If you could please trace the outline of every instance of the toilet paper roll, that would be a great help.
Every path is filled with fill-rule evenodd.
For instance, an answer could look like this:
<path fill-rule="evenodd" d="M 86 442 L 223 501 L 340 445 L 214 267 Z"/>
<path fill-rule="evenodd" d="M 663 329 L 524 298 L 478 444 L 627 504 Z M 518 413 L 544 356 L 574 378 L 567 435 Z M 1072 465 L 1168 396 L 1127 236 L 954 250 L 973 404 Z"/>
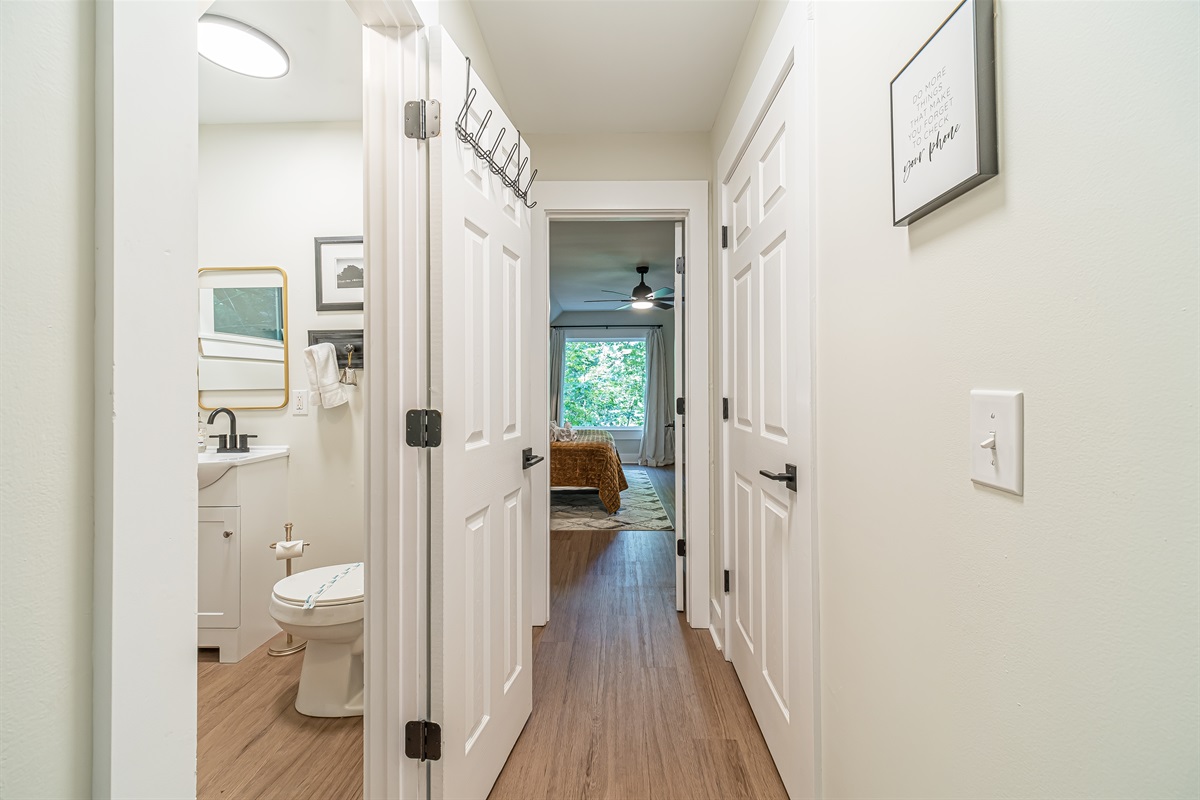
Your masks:
<path fill-rule="evenodd" d="M 291 558 L 297 558 L 303 556 L 304 540 L 293 540 L 291 541 L 280 541 L 276 543 L 275 552 L 275 556 L 277 560 L 283 560 Z"/>

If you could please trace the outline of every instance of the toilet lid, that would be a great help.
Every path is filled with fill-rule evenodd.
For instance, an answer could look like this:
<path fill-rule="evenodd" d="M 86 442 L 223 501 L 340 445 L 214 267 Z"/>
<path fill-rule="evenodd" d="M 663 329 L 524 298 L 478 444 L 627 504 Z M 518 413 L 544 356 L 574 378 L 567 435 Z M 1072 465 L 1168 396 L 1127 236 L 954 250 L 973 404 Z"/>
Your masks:
<path fill-rule="evenodd" d="M 275 583 L 273 594 L 279 601 L 302 606 L 310 596 L 317 595 L 314 599 L 314 607 L 351 604 L 362 601 L 364 588 L 363 567 L 362 562 L 355 564 L 342 564 L 308 570 L 294 574 Z"/>

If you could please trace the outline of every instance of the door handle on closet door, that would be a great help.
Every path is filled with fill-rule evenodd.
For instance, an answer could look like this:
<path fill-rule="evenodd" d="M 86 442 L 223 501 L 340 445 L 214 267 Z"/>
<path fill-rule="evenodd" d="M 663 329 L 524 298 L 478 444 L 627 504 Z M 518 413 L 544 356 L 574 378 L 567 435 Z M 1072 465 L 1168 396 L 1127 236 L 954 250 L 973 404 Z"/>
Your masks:
<path fill-rule="evenodd" d="M 776 474 L 765 470 L 760 470 L 759 474 L 767 478 L 775 481 L 784 482 L 787 488 L 795 493 L 798 489 L 797 482 L 797 469 L 795 465 L 791 464 L 785 464 L 785 472 Z"/>

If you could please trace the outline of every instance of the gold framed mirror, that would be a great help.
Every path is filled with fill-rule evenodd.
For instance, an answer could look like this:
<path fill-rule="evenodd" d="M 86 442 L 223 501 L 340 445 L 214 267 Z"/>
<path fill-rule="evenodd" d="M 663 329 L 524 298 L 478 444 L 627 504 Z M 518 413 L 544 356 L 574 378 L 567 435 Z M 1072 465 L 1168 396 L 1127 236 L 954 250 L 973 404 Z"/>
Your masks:
<path fill-rule="evenodd" d="M 203 267 L 198 270 L 198 327 L 197 378 L 199 407 L 207 410 L 222 407 L 239 410 L 269 410 L 287 407 L 289 397 L 287 276 L 282 268 L 271 266 L 250 267 Z"/>

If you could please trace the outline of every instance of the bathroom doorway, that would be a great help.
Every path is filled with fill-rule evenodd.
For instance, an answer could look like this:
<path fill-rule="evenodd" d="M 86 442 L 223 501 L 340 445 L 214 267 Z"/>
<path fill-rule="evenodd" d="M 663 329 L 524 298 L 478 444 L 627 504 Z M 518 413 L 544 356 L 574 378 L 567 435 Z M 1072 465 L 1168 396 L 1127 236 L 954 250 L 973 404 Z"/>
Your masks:
<path fill-rule="evenodd" d="M 215 334 L 211 357 L 202 331 L 199 404 L 205 423 L 215 405 L 230 407 L 230 414 L 218 413 L 206 434 L 227 435 L 235 420 L 239 434 L 253 434 L 248 454 L 216 454 L 216 439 L 205 456 L 218 465 L 200 480 L 197 696 L 197 797 L 343 797 L 363 793 L 363 564 L 365 560 L 365 432 L 370 374 L 363 368 L 370 344 L 364 326 L 363 23 L 346 3 L 216 1 L 206 13 L 250 26 L 279 42 L 291 60 L 286 76 L 273 80 L 248 77 L 201 58 L 199 71 L 198 260 L 200 267 L 274 266 L 283 272 L 280 341 L 287 370 L 281 393 L 263 397 L 263 389 L 205 385 L 213 363 L 231 360 L 227 348 L 246 339 L 247 330 Z M 298 632 L 288 641 L 279 624 L 302 626 L 321 618 L 307 646 Z M 246 303 L 245 286 L 223 301 L 235 306 Z M 337 628 L 342 640 L 326 643 L 326 632 Z M 201 288 L 201 319 L 209 300 Z"/>

